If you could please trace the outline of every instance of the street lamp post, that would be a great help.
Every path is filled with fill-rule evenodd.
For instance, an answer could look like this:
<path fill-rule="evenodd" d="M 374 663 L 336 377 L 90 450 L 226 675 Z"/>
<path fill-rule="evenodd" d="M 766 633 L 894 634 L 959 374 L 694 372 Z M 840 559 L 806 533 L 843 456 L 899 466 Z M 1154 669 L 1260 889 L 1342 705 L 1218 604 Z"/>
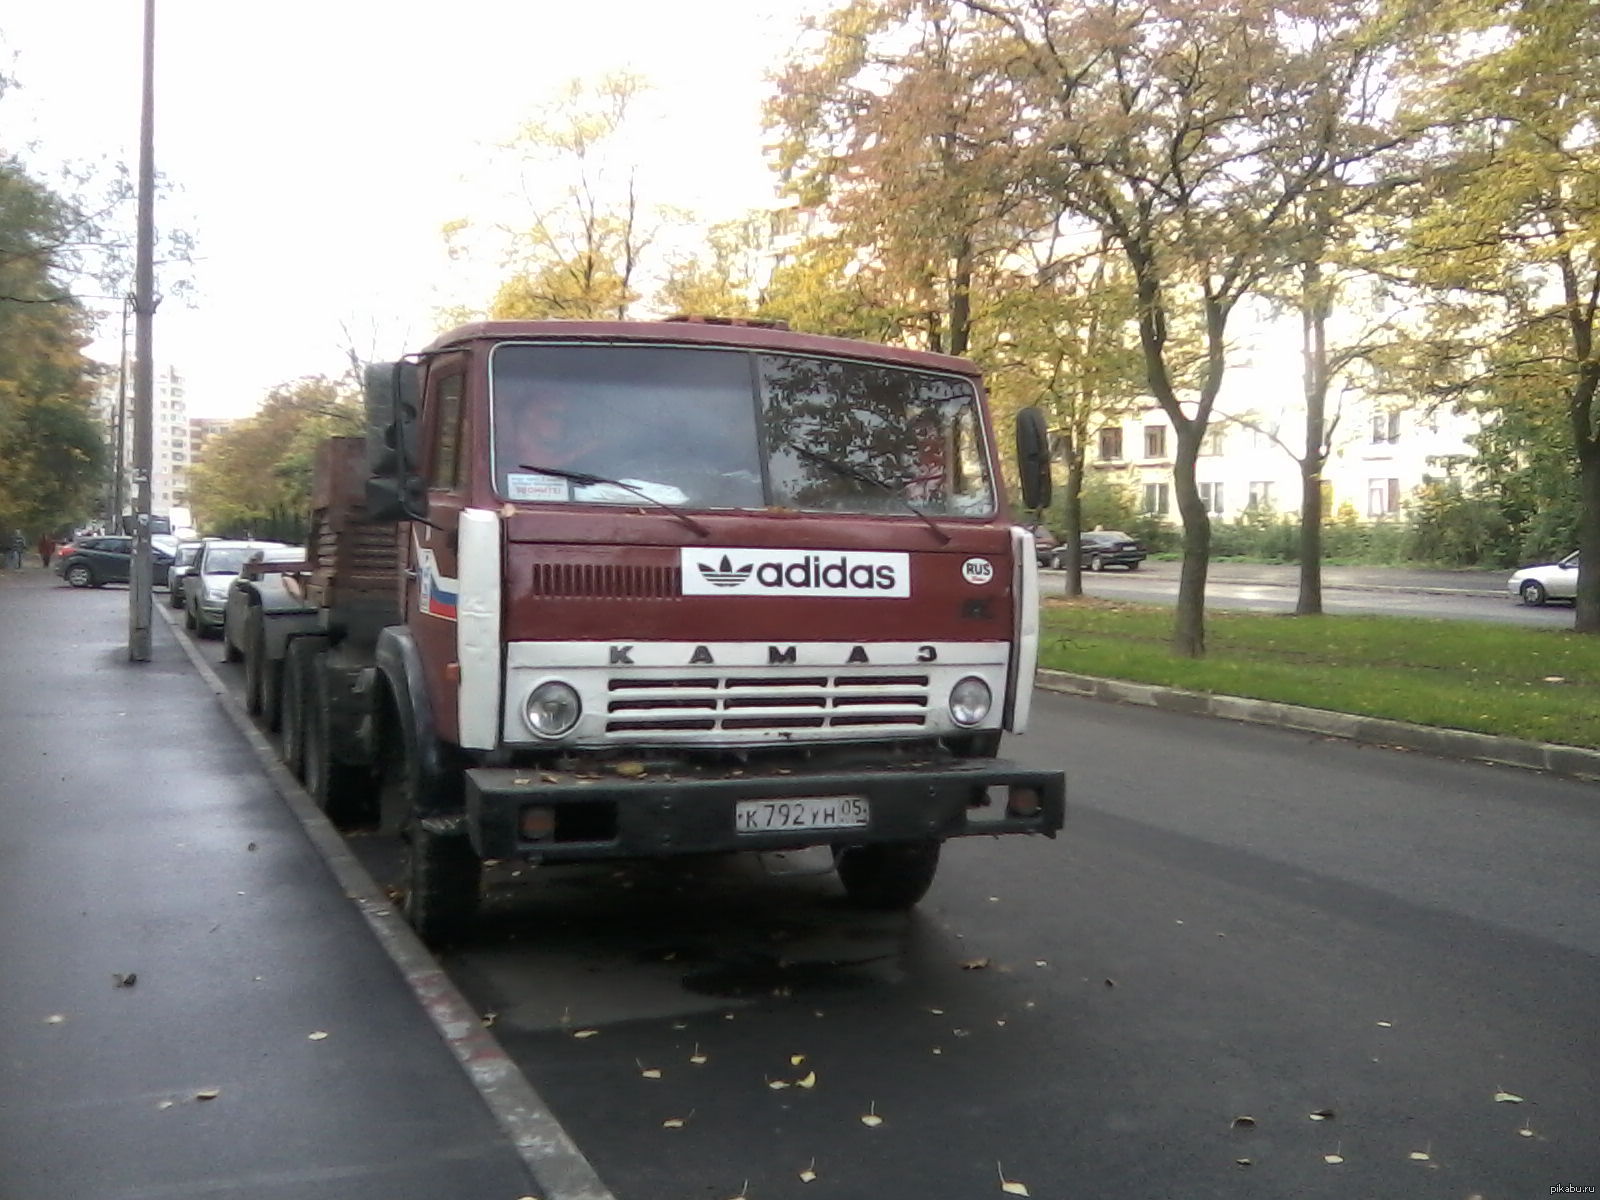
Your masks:
<path fill-rule="evenodd" d="M 153 161 L 155 0 L 144 0 L 143 63 L 134 308 L 136 316 L 134 478 L 136 492 L 133 552 L 130 575 L 129 659 L 137 663 L 151 660 L 151 624 L 153 612 L 153 582 L 150 520 L 152 504 L 151 478 L 153 463 L 153 322 L 154 310 L 153 229 L 154 166 Z"/>

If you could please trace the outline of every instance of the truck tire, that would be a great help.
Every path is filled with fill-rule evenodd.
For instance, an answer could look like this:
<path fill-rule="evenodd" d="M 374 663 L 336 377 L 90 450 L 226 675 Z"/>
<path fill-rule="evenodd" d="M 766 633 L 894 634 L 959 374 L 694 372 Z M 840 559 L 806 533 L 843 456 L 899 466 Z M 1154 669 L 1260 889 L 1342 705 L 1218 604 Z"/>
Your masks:
<path fill-rule="evenodd" d="M 332 741 L 332 709 L 328 671 L 313 659 L 305 691 L 307 699 L 301 736 L 304 786 L 317 806 L 337 829 L 349 830 L 372 824 L 375 792 L 370 772 L 364 767 L 334 761 Z"/>
<path fill-rule="evenodd" d="M 316 657 L 327 644 L 321 637 L 301 637 L 290 640 L 287 646 L 280 684 L 281 702 L 281 757 L 295 779 L 304 780 L 304 736 L 310 702 L 309 681 L 317 668 Z"/>
<path fill-rule="evenodd" d="M 223 648 L 223 657 L 225 662 L 236 663 L 246 660 L 246 650 L 251 644 L 253 626 L 259 626 L 261 620 L 259 607 L 251 606 L 243 619 L 243 630 L 239 632 L 239 642 L 232 638 L 225 618 L 219 627 Z M 246 690 L 246 703 L 248 711 L 253 715 L 259 711 L 259 701 L 251 699 L 247 675 Z"/>
<path fill-rule="evenodd" d="M 244 663 L 244 696 L 246 709 L 252 715 L 260 715 L 263 707 L 263 682 L 261 670 L 265 642 L 264 621 L 259 606 L 252 606 L 247 612 L 243 622 L 242 639 L 243 651 L 236 651 L 224 632 L 225 656 L 229 661 L 235 661 L 242 656 Z"/>
<path fill-rule="evenodd" d="M 922 899 L 933 882 L 939 861 L 941 844 L 937 839 L 899 843 L 880 843 L 839 848 L 836 852 L 836 870 L 850 903 L 858 908 L 883 911 L 910 909 Z"/>
<path fill-rule="evenodd" d="M 464 831 L 436 829 L 434 820 L 412 821 L 406 836 L 407 853 L 406 888 L 402 912 L 422 940 L 433 947 L 460 941 L 468 932 L 476 916 L 481 897 L 481 863 Z"/>

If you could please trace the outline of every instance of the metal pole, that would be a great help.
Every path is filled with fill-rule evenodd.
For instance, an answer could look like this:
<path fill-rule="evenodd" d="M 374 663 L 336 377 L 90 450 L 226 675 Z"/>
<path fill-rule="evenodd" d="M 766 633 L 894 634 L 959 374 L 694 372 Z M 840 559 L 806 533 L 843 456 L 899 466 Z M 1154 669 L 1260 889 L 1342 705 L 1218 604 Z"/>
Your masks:
<path fill-rule="evenodd" d="M 150 518 L 152 506 L 153 429 L 153 319 L 154 315 L 153 228 L 154 166 L 153 161 L 155 0 L 144 0 L 143 76 L 138 190 L 135 298 L 136 326 L 134 476 L 137 497 L 130 583 L 129 659 L 137 663 L 151 658 L 151 624 L 153 612 Z"/>
<path fill-rule="evenodd" d="M 127 411 L 128 325 L 134 296 L 125 294 L 122 298 L 122 324 L 118 380 L 118 392 L 115 419 L 115 452 L 110 510 L 108 514 L 110 530 L 114 533 L 122 533 L 123 489 L 126 471 L 126 452 L 125 447 Z"/>

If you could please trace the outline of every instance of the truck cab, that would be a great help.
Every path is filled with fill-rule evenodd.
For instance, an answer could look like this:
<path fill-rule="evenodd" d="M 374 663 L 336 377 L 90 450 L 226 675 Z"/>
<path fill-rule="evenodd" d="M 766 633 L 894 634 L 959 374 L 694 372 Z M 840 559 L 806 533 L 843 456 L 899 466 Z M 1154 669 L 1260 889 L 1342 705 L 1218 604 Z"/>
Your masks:
<path fill-rule="evenodd" d="M 914 905 L 932 881 L 942 841 L 967 834 L 1056 833 L 1064 817 L 1063 777 L 996 759 L 1001 733 L 1026 728 L 1037 652 L 1037 569 L 1031 537 L 1012 523 L 980 375 L 967 360 L 741 323 L 663 322 L 481 322 L 450 331 L 411 359 L 370 374 L 367 519 L 397 522 L 394 611 L 372 638 L 371 666 L 344 650 L 351 692 L 372 710 L 362 732 L 340 739 L 347 766 L 368 759 L 379 821 L 406 837 L 411 861 L 407 914 L 434 941 L 460 933 L 475 907 L 482 859 L 565 861 L 830 845 L 848 896 L 870 908 Z"/>

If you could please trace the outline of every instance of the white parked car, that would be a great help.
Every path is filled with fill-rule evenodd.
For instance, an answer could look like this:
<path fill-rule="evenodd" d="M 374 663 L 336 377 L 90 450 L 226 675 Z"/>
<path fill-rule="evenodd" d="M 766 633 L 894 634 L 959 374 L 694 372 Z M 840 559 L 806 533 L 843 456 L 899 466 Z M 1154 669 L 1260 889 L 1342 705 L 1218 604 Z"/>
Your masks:
<path fill-rule="evenodd" d="M 216 539 L 205 541 L 188 574 L 182 579 L 186 627 L 203 637 L 220 636 L 229 586 L 251 554 L 257 551 L 289 549 L 284 543 L 260 541 L 236 541 Z"/>
<path fill-rule="evenodd" d="M 1543 605 L 1548 600 L 1575 600 L 1578 576 L 1579 554 L 1575 552 L 1556 563 L 1526 567 L 1513 573 L 1506 584 L 1510 595 L 1531 606 Z"/>

